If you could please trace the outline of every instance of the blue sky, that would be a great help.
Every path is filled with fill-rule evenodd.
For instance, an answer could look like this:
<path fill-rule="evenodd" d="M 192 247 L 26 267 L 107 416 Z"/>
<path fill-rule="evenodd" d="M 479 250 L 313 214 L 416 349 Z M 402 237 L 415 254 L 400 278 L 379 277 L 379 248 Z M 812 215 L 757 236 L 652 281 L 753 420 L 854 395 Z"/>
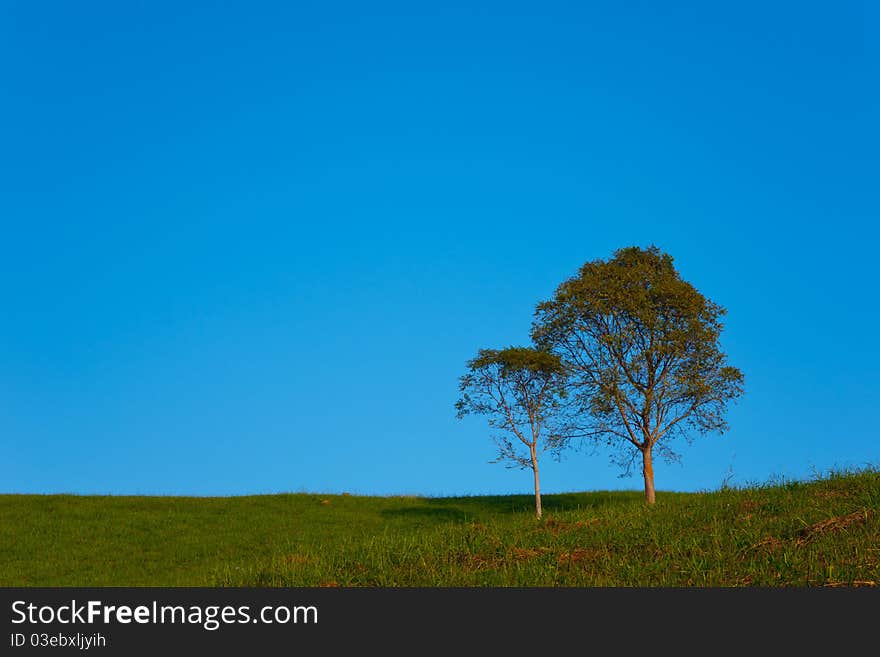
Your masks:
<path fill-rule="evenodd" d="M 722 345 L 746 376 L 746 395 L 729 415 L 730 432 L 683 446 L 683 463 L 657 466 L 658 490 L 716 489 L 731 471 L 735 484 L 880 462 L 878 310 L 878 21 L 862 3 L 675 2 L 321 3 L 33 3 L 7 0 L 0 7 L 0 294 L 0 492 L 220 495 L 298 491 L 433 495 L 530 492 L 530 474 L 488 462 L 496 455 L 482 420 L 455 420 L 458 376 L 478 349 L 526 342 L 534 306 L 587 260 L 607 257 L 620 246 L 655 244 L 673 255 L 683 276 L 729 310 Z M 543 459 L 545 492 L 640 487 L 640 478 L 620 479 L 606 456 L 573 452 L 561 462 Z"/>

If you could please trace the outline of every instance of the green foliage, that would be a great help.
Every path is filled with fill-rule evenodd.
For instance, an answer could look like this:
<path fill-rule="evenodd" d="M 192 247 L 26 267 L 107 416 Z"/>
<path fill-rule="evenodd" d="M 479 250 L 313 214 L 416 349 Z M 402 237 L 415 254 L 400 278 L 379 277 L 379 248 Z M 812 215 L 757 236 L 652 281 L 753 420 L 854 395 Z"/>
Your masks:
<path fill-rule="evenodd" d="M 560 374 L 564 371 L 559 356 L 546 351 L 523 347 L 509 347 L 502 350 L 483 349 L 479 351 L 477 357 L 468 362 L 467 366 L 472 373 L 489 368 L 498 367 L 500 377 L 509 378 L 521 375 L 528 375 L 538 378 L 545 378 Z"/>
<path fill-rule="evenodd" d="M 880 471 L 870 470 L 856 473 L 839 473 L 813 481 L 695 493 L 658 493 L 659 504 L 648 508 L 636 492 L 590 492 L 545 496 L 545 520 L 536 522 L 529 495 L 454 498 L 327 496 L 308 494 L 218 498 L 106 497 L 0 495 L 0 586 L 719 586 L 826 586 L 880 584 Z"/>
<path fill-rule="evenodd" d="M 676 435 L 690 437 L 690 432 L 724 431 L 727 426 L 724 416 L 728 403 L 742 395 L 744 377 L 738 369 L 729 365 L 719 345 L 724 308 L 702 295 L 675 270 L 672 257 L 653 246 L 646 249 L 631 247 L 618 250 L 609 261 L 598 260 L 585 263 L 577 275 L 560 285 L 553 298 L 538 305 L 532 337 L 540 348 L 559 355 L 570 377 L 571 403 L 566 406 L 568 436 L 601 440 L 611 444 L 628 443 L 643 452 L 657 446 L 665 455 L 674 456 L 669 444 Z"/>
<path fill-rule="evenodd" d="M 467 373 L 460 378 L 461 397 L 456 404 L 459 419 L 469 414 L 485 415 L 489 424 L 497 432 L 492 436 L 499 448 L 499 459 L 524 467 L 537 467 L 530 450 L 553 433 L 553 415 L 558 406 L 558 401 L 564 390 L 565 371 L 558 355 L 543 350 L 521 347 L 510 347 L 501 350 L 481 349 L 475 358 L 467 362 Z M 522 446 L 529 448 L 528 454 L 522 451 Z"/>

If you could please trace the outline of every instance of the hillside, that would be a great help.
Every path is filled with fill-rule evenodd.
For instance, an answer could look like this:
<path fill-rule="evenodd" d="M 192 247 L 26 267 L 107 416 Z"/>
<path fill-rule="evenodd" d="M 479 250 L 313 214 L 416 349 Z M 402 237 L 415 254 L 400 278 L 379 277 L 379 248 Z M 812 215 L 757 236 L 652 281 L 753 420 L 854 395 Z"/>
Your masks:
<path fill-rule="evenodd" d="M 0 500 L 0 586 L 595 586 L 871 586 L 880 582 L 880 471 L 868 470 L 806 481 L 700 493 L 658 493 L 656 507 L 647 509 L 639 492 L 591 492 L 545 496 L 545 520 L 537 522 L 530 511 L 531 496 L 441 498 L 333 496 L 301 494 L 214 498 L 1 495 Z"/>

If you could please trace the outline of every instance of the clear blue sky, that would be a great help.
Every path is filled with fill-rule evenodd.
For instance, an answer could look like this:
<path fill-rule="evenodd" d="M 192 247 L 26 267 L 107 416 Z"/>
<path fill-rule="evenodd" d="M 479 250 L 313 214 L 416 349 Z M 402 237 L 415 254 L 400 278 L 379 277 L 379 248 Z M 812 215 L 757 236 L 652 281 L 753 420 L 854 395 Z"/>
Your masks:
<path fill-rule="evenodd" d="M 746 376 L 746 395 L 729 415 L 731 431 L 684 446 L 682 464 L 657 465 L 658 489 L 716 489 L 732 467 L 734 484 L 880 462 L 877 245 L 880 238 L 878 24 L 863 3 L 421 2 L 38 3 L 7 0 L 0 5 L 0 491 L 212 495 L 298 491 L 428 495 L 530 492 L 530 474 L 487 462 L 496 455 L 482 419 L 455 420 L 456 380 L 478 348 L 526 343 L 534 306 L 586 260 L 608 257 L 619 246 L 655 244 L 673 255 L 683 276 L 730 311 L 722 344 Z M 560 464 L 544 458 L 544 491 L 641 487 L 640 477 L 621 479 L 606 457 L 573 453 Z"/>

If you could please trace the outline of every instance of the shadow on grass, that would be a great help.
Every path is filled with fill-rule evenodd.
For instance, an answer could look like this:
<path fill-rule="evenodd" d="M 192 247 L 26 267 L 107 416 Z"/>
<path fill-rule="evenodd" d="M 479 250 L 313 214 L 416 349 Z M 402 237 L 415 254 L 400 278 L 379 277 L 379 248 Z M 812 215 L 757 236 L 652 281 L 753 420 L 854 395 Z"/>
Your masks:
<path fill-rule="evenodd" d="M 418 506 L 395 509 L 387 509 L 380 512 L 381 516 L 408 519 L 421 519 L 435 521 L 438 523 L 459 522 L 473 521 L 473 514 L 466 512 L 459 508 L 455 507 L 431 505 L 432 500 L 427 500 L 428 504 Z"/>
<path fill-rule="evenodd" d="M 438 522 L 469 522 L 480 516 L 487 514 L 524 514 L 534 513 L 535 500 L 533 495 L 506 495 L 502 496 L 490 496 L 427 498 L 420 498 L 418 506 L 383 510 L 381 514 L 388 517 L 407 518 L 421 518 Z M 644 495 L 640 492 L 623 491 L 610 493 L 580 493 L 550 494 L 542 496 L 542 506 L 545 512 L 578 511 L 576 510 L 593 511 L 605 507 L 618 506 L 641 500 Z"/>
<path fill-rule="evenodd" d="M 600 493 L 576 493 L 550 494 L 542 496 L 542 507 L 545 512 L 554 512 L 584 510 L 593 510 L 604 507 L 619 505 L 638 498 L 638 494 L 632 495 L 625 493 L 615 492 L 614 494 Z M 533 495 L 506 495 L 504 496 L 492 496 L 449 498 L 427 500 L 429 503 L 439 505 L 452 504 L 465 509 L 470 507 L 475 511 L 498 513 L 533 513 L 535 508 L 535 499 Z"/>

